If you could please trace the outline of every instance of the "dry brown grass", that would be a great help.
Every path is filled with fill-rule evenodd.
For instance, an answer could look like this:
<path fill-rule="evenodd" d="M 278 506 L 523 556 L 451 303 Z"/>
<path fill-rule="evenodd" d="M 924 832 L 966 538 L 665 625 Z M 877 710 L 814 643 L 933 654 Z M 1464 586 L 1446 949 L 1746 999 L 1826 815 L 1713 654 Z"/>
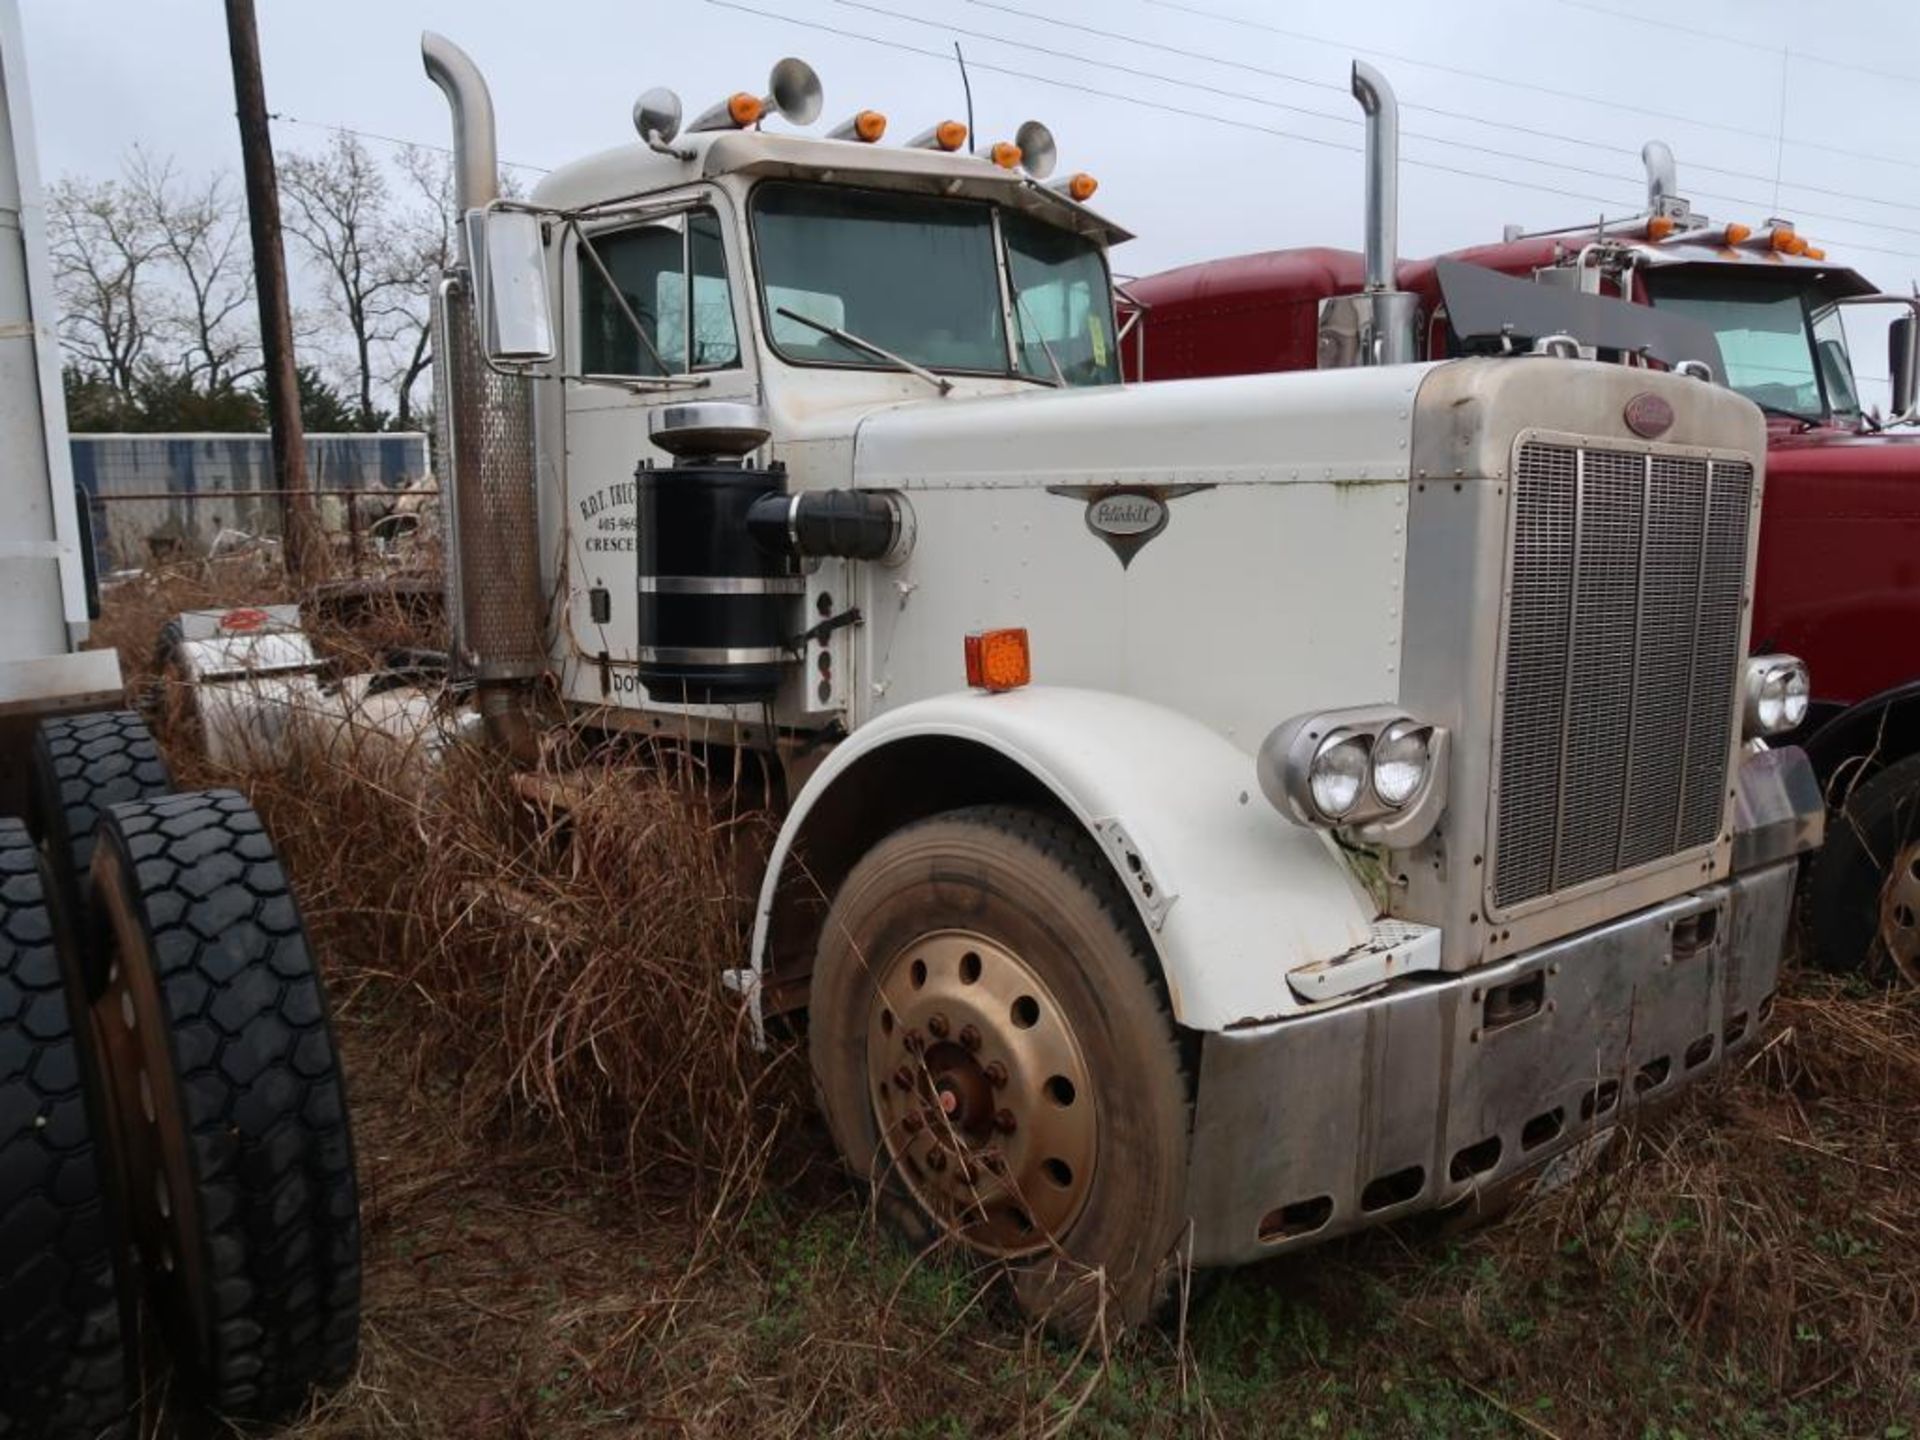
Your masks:
<path fill-rule="evenodd" d="M 366 1202 L 367 1322 L 361 1374 L 296 1429 L 307 1440 L 399 1436 L 1183 1434 L 1905 1437 L 1920 1395 L 1920 1001 L 1796 976 L 1763 1048 L 1670 1112 L 1638 1122 L 1590 1177 L 1469 1235 L 1409 1225 L 1227 1277 L 1175 1328 L 1078 1355 L 1019 1328 L 976 1265 L 903 1251 L 873 1226 L 864 1197 L 840 1179 L 792 1049 L 751 1050 L 740 1005 L 715 979 L 743 955 L 748 900 L 736 854 L 765 840 L 752 789 L 703 772 L 695 755 L 598 747 L 583 733 L 533 786 L 489 755 L 464 755 L 423 788 L 378 747 L 340 747 L 248 784 L 285 854 L 328 966 L 350 1074 Z M 170 582 L 120 597 L 101 628 L 141 677 L 161 618 L 186 604 L 260 598 Z M 343 655 L 432 640 L 397 614 L 327 637 Z"/>

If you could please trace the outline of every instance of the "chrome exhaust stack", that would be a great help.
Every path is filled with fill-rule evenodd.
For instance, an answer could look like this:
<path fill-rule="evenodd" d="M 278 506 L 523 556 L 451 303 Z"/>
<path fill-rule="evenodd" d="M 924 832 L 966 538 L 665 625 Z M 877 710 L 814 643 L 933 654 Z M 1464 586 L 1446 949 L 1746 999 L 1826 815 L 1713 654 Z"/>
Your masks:
<path fill-rule="evenodd" d="M 1668 213 L 1677 198 L 1677 168 L 1671 148 L 1664 141 L 1650 140 L 1643 145 L 1641 156 L 1646 173 L 1647 191 L 1646 213 L 1651 217 Z"/>
<path fill-rule="evenodd" d="M 474 296 L 472 231 L 499 194 L 494 112 L 486 81 L 470 57 L 445 37 L 426 31 L 421 40 L 426 74 L 445 92 L 451 111 L 456 203 L 460 213 L 458 262 L 439 285 L 433 315 L 438 466 L 443 468 L 442 503 L 446 524 L 446 588 L 456 670 L 476 682 L 476 702 L 490 740 L 523 754 L 534 737 L 526 706 L 530 684 L 546 670 L 546 607 L 541 589 L 530 377 L 499 372 L 487 363 Z"/>
<path fill-rule="evenodd" d="M 1379 70 L 1356 59 L 1352 64 L 1351 91 L 1365 114 L 1365 153 L 1364 290 L 1358 295 L 1333 297 L 1321 303 L 1319 338 L 1320 368 L 1408 363 L 1415 359 L 1415 338 L 1419 319 L 1417 295 L 1395 289 L 1397 257 L 1398 109 L 1393 89 Z"/>

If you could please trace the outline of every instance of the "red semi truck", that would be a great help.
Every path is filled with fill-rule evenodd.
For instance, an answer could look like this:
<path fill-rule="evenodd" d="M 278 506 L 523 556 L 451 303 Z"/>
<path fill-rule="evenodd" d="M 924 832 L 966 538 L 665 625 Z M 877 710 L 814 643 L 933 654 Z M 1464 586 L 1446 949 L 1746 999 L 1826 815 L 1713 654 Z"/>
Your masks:
<path fill-rule="evenodd" d="M 1150 380 L 1443 359 L 1483 347 L 1576 345 L 1585 356 L 1648 365 L 1648 354 L 1581 344 L 1575 336 L 1461 334 L 1448 310 L 1445 280 L 1450 260 L 1580 295 L 1616 297 L 1710 326 L 1720 346 L 1713 374 L 1766 412 L 1769 446 L 1751 641 L 1756 652 L 1786 650 L 1808 661 L 1815 690 L 1807 721 L 1796 737 L 1812 757 L 1834 813 L 1803 897 L 1813 955 L 1825 967 L 1920 982 L 1920 414 L 1915 405 L 1920 300 L 1882 293 L 1857 271 L 1833 263 L 1783 219 L 1747 224 L 1710 221 L 1676 193 L 1672 153 L 1659 141 L 1646 145 L 1647 210 L 1632 218 L 1527 235 L 1510 226 L 1502 241 L 1426 260 L 1394 260 L 1393 97 L 1379 76 L 1361 64 L 1354 85 L 1385 161 L 1370 168 L 1367 253 L 1319 247 L 1253 253 L 1191 265 L 1129 282 L 1122 291 L 1127 378 Z M 1889 334 L 1892 403 L 1885 419 L 1863 407 L 1841 315 L 1853 305 L 1898 306 Z"/>

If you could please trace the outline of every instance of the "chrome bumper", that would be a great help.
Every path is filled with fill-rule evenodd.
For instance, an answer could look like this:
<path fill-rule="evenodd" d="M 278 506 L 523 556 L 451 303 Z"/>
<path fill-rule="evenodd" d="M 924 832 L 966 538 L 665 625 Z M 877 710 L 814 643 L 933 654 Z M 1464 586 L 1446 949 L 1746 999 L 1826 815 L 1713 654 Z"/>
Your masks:
<path fill-rule="evenodd" d="M 1413 982 L 1369 1000 L 1274 1024 L 1207 1034 L 1202 1041 L 1188 1193 L 1196 1264 L 1247 1262 L 1462 1198 L 1537 1165 L 1613 1124 L 1635 1104 L 1660 1099 L 1716 1070 L 1728 1054 L 1756 1040 L 1772 1006 L 1797 867 L 1786 859 L 1512 959 L 1436 983 Z"/>

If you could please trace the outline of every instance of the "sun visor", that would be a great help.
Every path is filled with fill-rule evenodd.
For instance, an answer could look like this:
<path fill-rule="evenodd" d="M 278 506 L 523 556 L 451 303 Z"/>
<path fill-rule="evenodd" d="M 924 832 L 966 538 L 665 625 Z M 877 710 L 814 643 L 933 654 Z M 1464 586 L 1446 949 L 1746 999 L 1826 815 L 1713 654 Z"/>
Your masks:
<path fill-rule="evenodd" d="M 1642 354 L 1669 367 L 1688 360 L 1706 363 L 1718 383 L 1725 384 L 1726 374 L 1717 338 L 1711 327 L 1692 318 L 1610 297 L 1592 295 L 1506 276 L 1483 267 L 1442 259 L 1436 263 L 1436 277 L 1450 325 L 1464 347 L 1477 352 L 1506 341 L 1523 348 L 1546 336 L 1567 335 L 1586 347 Z"/>

